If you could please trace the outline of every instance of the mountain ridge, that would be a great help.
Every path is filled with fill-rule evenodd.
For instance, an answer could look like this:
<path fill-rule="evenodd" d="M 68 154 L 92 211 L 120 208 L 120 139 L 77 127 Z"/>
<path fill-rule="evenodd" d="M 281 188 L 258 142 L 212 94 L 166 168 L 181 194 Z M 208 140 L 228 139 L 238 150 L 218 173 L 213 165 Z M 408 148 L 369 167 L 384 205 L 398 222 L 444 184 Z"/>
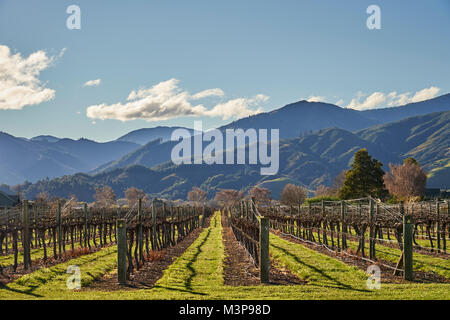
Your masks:
<path fill-rule="evenodd" d="M 384 164 L 383 168 L 387 172 L 389 163 L 400 163 L 412 154 L 418 159 L 424 159 L 426 169 L 435 174 L 429 181 L 429 187 L 436 187 L 435 183 L 450 182 L 450 171 L 438 164 L 450 162 L 449 149 L 450 129 L 448 125 L 450 117 L 450 111 L 434 113 L 429 115 L 413 117 L 387 124 L 375 126 L 359 132 L 351 132 L 338 128 L 327 128 L 296 138 L 280 140 L 280 170 L 276 176 L 260 176 L 260 165 L 175 165 L 169 161 L 150 168 L 136 164 L 121 168 L 116 168 L 93 175 L 80 174 L 47 180 L 25 186 L 24 191 L 27 197 L 31 198 L 41 191 L 46 191 L 54 195 L 65 197 L 74 193 L 80 200 L 91 201 L 95 186 L 110 185 L 119 197 L 123 196 L 125 189 L 132 186 L 143 189 L 149 195 L 174 199 L 185 199 L 189 190 L 195 185 L 207 191 L 209 197 L 213 197 L 216 190 L 222 188 L 247 189 L 255 185 L 264 185 L 272 190 L 274 198 L 277 198 L 283 185 L 289 182 L 303 185 L 312 190 L 321 184 L 330 185 L 337 174 L 350 166 L 355 151 L 366 147 L 370 154 Z M 388 151 L 385 146 L 399 128 L 410 132 L 414 142 L 409 146 L 410 150 L 395 150 L 394 146 Z M 432 143 L 437 143 L 437 151 Z M 414 138 L 419 132 L 421 137 Z M 424 144 L 425 148 L 417 148 Z M 424 125 L 418 126 L 418 122 Z"/>
<path fill-rule="evenodd" d="M 21 157 L 12 156 L 0 158 L 0 183 L 16 184 L 28 180 L 33 182 L 46 177 L 54 177 L 81 172 L 97 173 L 136 164 L 152 167 L 170 160 L 170 150 L 175 142 L 168 141 L 172 131 L 177 128 L 187 129 L 192 135 L 193 129 L 178 127 L 159 126 L 154 128 L 144 128 L 132 131 L 114 140 L 102 143 L 83 138 L 76 140 L 43 135 L 28 139 L 11 136 L 0 135 L 0 153 L 11 156 L 12 150 L 16 150 Z M 394 119 L 412 114 L 418 114 L 422 115 L 428 111 L 445 111 L 450 110 L 450 93 L 433 99 L 397 107 L 363 111 L 342 108 L 333 104 L 317 102 L 309 102 L 304 100 L 289 104 L 281 108 L 234 121 L 218 129 L 225 130 L 229 128 L 280 129 L 280 138 L 287 139 L 301 137 L 315 131 L 335 127 L 356 132 L 386 123 L 388 119 Z M 410 142 L 404 141 L 405 147 Z"/>

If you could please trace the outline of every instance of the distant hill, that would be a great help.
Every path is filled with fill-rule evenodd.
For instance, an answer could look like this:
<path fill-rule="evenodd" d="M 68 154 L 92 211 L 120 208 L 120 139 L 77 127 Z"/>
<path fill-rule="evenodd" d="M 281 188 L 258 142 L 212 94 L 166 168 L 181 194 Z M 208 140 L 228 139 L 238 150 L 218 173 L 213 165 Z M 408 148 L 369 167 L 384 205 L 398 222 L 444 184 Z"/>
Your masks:
<path fill-rule="evenodd" d="M 89 171 L 106 162 L 110 161 L 130 152 L 140 146 L 134 143 L 117 141 L 104 143 L 100 143 L 84 139 L 75 140 L 67 139 L 59 139 L 57 140 L 40 138 L 36 139 L 30 139 L 18 138 L 8 134 L 0 132 L 0 184 L 4 183 L 12 185 L 22 183 L 27 180 L 33 182 L 47 177 L 51 178 L 83 171 Z"/>
<path fill-rule="evenodd" d="M 46 177 L 54 177 L 81 172 L 98 173 L 134 165 L 152 167 L 170 160 L 170 151 L 175 143 L 168 141 L 173 131 L 181 127 L 160 127 L 135 130 L 114 141 L 100 143 L 86 139 L 72 140 L 45 135 L 28 139 L 14 137 L 5 133 L 0 133 L 0 183 L 15 184 L 22 183 L 26 180 L 33 182 Z M 408 117 L 427 114 L 431 112 L 450 110 L 450 93 L 430 100 L 398 107 L 364 111 L 345 109 L 328 103 L 300 101 L 270 112 L 262 113 L 235 121 L 219 129 L 224 130 L 229 128 L 280 129 L 280 138 L 291 139 L 307 137 L 313 132 L 329 128 L 336 128 L 356 133 L 359 137 L 370 142 L 377 142 L 370 137 L 372 130 L 381 130 L 375 125 L 381 125 Z M 411 133 L 412 137 L 401 143 L 400 135 L 387 139 L 383 136 L 385 150 L 398 154 L 399 150 L 423 157 L 423 161 L 434 170 L 447 165 L 441 158 L 443 146 L 448 142 L 439 134 L 415 146 L 416 150 L 408 149 L 422 136 L 419 132 Z M 423 148 L 436 150 L 422 154 Z M 346 138 L 342 138 L 340 144 L 349 143 Z M 445 171 L 436 171 L 438 178 Z M 408 136 L 409 132 L 404 132 L 402 137 Z M 416 119 L 418 124 L 425 119 Z M 397 139 L 396 143 L 391 143 L 391 139 Z M 371 131 L 361 132 L 370 127 Z M 337 141 L 329 140 L 332 144 Z M 375 135 L 381 137 L 381 133 Z M 434 161 L 435 165 L 430 164 Z"/>
<path fill-rule="evenodd" d="M 60 140 L 61 139 L 53 136 L 47 135 L 41 135 L 31 138 L 30 140 L 34 141 L 49 142 L 56 142 Z"/>
<path fill-rule="evenodd" d="M 145 145 L 150 142 L 157 140 L 161 140 L 161 142 L 170 141 L 172 132 L 177 129 L 187 129 L 191 134 L 193 131 L 193 129 L 189 129 L 182 127 L 175 127 L 159 126 L 154 128 L 145 128 L 133 131 L 117 139 L 117 141 L 123 141 L 130 142 L 142 145 Z"/>
<path fill-rule="evenodd" d="M 286 139 L 304 136 L 318 130 L 335 127 L 349 131 L 356 131 L 377 125 L 395 121 L 408 117 L 425 114 L 437 111 L 445 111 L 450 110 L 450 93 L 431 100 L 409 104 L 404 106 L 365 111 L 359 111 L 351 109 L 345 109 L 328 103 L 300 101 L 270 112 L 262 113 L 235 121 L 218 129 L 222 130 L 242 128 L 243 129 L 280 129 L 280 138 Z M 104 164 L 91 173 L 125 167 L 131 165 L 140 165 L 150 167 L 170 160 L 170 152 L 166 151 L 171 149 L 175 143 L 169 141 L 160 143 L 150 143 L 145 145 L 120 159 Z M 150 134 L 157 132 L 165 132 L 168 136 L 171 128 L 163 127 L 159 127 L 152 129 L 141 129 Z M 389 145 L 389 140 L 385 141 Z"/>
<path fill-rule="evenodd" d="M 361 112 L 351 109 L 345 109 L 332 104 L 317 102 L 300 101 L 270 112 L 262 113 L 235 121 L 220 128 L 221 130 L 239 128 L 246 129 L 250 128 L 259 129 L 280 129 L 280 138 L 294 138 L 310 132 L 332 127 L 336 127 L 350 131 L 354 131 L 380 123 L 380 122 L 374 119 L 370 119 L 361 114 Z"/>
<path fill-rule="evenodd" d="M 430 173 L 428 184 L 429 187 L 444 188 L 450 188 L 450 112 L 441 112 L 408 118 L 400 121 L 384 125 L 380 125 L 357 132 L 362 138 L 378 145 L 388 152 L 396 153 L 402 158 L 413 157 L 421 163 Z"/>
<path fill-rule="evenodd" d="M 171 155 L 171 151 L 175 144 L 179 143 L 170 141 L 163 143 L 159 140 L 155 140 L 150 142 L 145 145 L 140 147 L 133 151 L 120 157 L 116 160 L 111 161 L 101 165 L 90 172 L 94 174 L 97 173 L 108 171 L 119 168 L 123 168 L 128 166 L 137 164 L 148 167 L 152 167 L 161 164 L 170 160 Z"/>
<path fill-rule="evenodd" d="M 378 124 L 382 124 L 397 121 L 405 118 L 437 112 L 450 111 L 450 93 L 436 98 L 416 103 L 412 103 L 402 106 L 363 111 L 342 108 L 332 104 L 317 102 L 300 101 L 270 112 L 262 113 L 235 121 L 220 128 L 222 129 L 235 128 L 243 128 L 241 129 L 253 128 L 257 129 L 264 128 L 280 128 L 280 138 L 294 138 L 306 133 L 332 127 L 335 127 L 349 131 L 354 131 L 366 128 Z"/>
<path fill-rule="evenodd" d="M 415 103 L 411 103 L 403 106 L 369 110 L 361 111 L 361 114 L 380 123 L 385 123 L 392 122 L 411 117 L 419 115 L 423 115 L 438 112 L 446 111 L 450 110 L 450 94 L 447 94 L 431 99 Z"/>
<path fill-rule="evenodd" d="M 331 184 L 334 177 L 342 170 L 348 168 L 352 161 L 354 152 L 362 148 L 367 148 L 370 154 L 382 162 L 386 171 L 389 162 L 400 163 L 408 156 L 415 156 L 432 173 L 431 186 L 440 181 L 450 181 L 448 166 L 449 160 L 450 112 L 442 112 L 411 118 L 383 125 L 376 126 L 353 133 L 339 128 L 330 128 L 317 131 L 299 138 L 280 140 L 280 170 L 276 176 L 260 176 L 259 165 L 183 165 L 177 166 L 169 162 L 150 168 L 138 165 L 133 165 L 123 168 L 117 168 L 94 175 L 80 174 L 42 181 L 28 186 L 24 191 L 27 198 L 33 198 L 39 191 L 46 191 L 54 195 L 66 197 L 73 193 L 81 200 L 91 201 L 95 186 L 110 185 L 121 198 L 126 188 L 133 186 L 143 189 L 147 194 L 174 199 L 181 198 L 185 199 L 189 190 L 194 186 L 198 186 L 208 191 L 208 196 L 212 197 L 219 188 L 247 189 L 254 185 L 260 185 L 270 188 L 276 198 L 286 183 L 296 183 L 312 189 L 321 184 Z"/>

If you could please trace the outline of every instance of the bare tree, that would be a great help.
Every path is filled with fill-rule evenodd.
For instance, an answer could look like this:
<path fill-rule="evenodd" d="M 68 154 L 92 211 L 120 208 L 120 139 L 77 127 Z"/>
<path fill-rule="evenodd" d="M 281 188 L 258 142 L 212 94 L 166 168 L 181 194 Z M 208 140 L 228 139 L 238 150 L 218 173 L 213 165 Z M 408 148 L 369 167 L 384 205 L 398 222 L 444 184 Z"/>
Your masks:
<path fill-rule="evenodd" d="M 45 192 L 40 192 L 40 193 L 36 195 L 36 203 L 39 205 L 43 205 L 47 203 L 48 203 L 49 199 L 49 195 Z"/>
<path fill-rule="evenodd" d="M 216 193 L 215 197 L 215 201 L 224 207 L 229 207 L 236 204 L 243 199 L 243 196 L 244 192 L 232 189 L 221 189 Z"/>
<path fill-rule="evenodd" d="M 193 187 L 188 193 L 188 198 L 187 196 L 188 201 L 189 201 L 197 205 L 200 205 L 206 202 L 207 200 L 207 192 L 197 187 Z"/>
<path fill-rule="evenodd" d="M 250 196 L 254 198 L 256 203 L 262 205 L 269 205 L 271 200 L 271 192 L 270 190 L 266 188 L 261 188 L 256 186 L 252 188 L 251 188 L 248 193 Z"/>
<path fill-rule="evenodd" d="M 306 199 L 308 194 L 306 188 L 299 186 L 298 186 L 291 184 L 287 184 L 284 188 L 281 194 L 280 202 L 283 204 L 288 205 L 299 205 L 303 203 Z"/>
<path fill-rule="evenodd" d="M 98 207 L 110 207 L 115 201 L 115 194 L 112 188 L 108 186 L 104 186 L 103 188 L 96 188 L 95 190 L 96 192 L 94 196 L 95 201 L 95 205 Z"/>
<path fill-rule="evenodd" d="M 148 198 L 144 191 L 135 187 L 131 187 L 125 190 L 125 197 L 129 206 L 133 207 L 137 204 L 139 199 L 142 199 L 143 206 L 147 206 L 146 205 L 148 201 Z"/>
<path fill-rule="evenodd" d="M 333 188 L 325 186 L 326 185 L 319 185 L 315 191 L 314 196 L 315 194 L 315 197 L 329 196 L 333 196 L 336 194 Z"/>
<path fill-rule="evenodd" d="M 331 188 L 332 196 L 337 196 L 345 181 L 347 171 L 346 170 L 342 170 L 334 179 L 334 180 L 333 184 Z"/>
<path fill-rule="evenodd" d="M 390 194 L 400 199 L 410 199 L 414 197 L 419 197 L 424 196 L 427 178 L 426 174 L 418 162 L 412 158 L 407 158 L 402 165 L 397 165 L 389 164 L 390 170 L 392 172 L 384 174 L 384 183 Z"/>

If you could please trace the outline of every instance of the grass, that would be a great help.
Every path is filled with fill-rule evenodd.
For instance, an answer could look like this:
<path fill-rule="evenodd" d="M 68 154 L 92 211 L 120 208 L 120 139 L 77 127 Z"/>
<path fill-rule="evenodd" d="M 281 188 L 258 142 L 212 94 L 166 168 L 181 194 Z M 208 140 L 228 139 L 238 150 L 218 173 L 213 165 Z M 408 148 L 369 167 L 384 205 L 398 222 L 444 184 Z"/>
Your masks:
<path fill-rule="evenodd" d="M 321 286 L 346 289 L 364 289 L 364 285 L 367 278 L 367 275 L 356 267 L 348 265 L 341 261 L 319 253 L 302 245 L 293 243 L 272 234 L 270 236 L 270 249 L 272 256 L 301 279 L 308 281 L 308 283 L 317 286 Z"/>
<path fill-rule="evenodd" d="M 450 259 L 440 258 L 434 257 L 430 255 L 413 252 L 413 269 L 416 270 L 426 272 L 433 272 L 446 278 L 450 279 Z M 379 243 L 376 243 L 376 257 L 393 263 L 397 263 L 401 255 L 401 250 L 397 248 L 389 247 Z M 358 243 L 359 242 L 347 239 L 348 247 L 356 251 L 358 247 Z M 316 240 L 318 237 L 317 232 L 313 233 Z M 366 253 L 368 253 L 368 245 L 366 242 Z M 319 236 L 322 238 L 322 235 Z"/>
<path fill-rule="evenodd" d="M 39 298 L 47 298 L 56 299 L 64 297 L 64 293 L 71 292 L 67 288 L 66 282 L 70 274 L 67 274 L 67 269 L 71 264 L 80 267 L 81 273 L 81 285 L 86 286 L 104 274 L 115 268 L 117 261 L 117 249 L 115 245 L 102 250 L 76 258 L 64 263 L 59 264 L 49 268 L 44 268 L 23 276 L 6 286 L 0 290 L 0 299 L 16 299 Z"/>
<path fill-rule="evenodd" d="M 265 285 L 260 286 L 236 287 L 225 286 L 223 281 L 223 260 L 225 256 L 222 240 L 222 229 L 220 216 L 217 212 L 212 219 L 209 227 L 204 229 L 191 246 L 166 269 L 163 276 L 152 289 L 126 290 L 107 292 L 90 290 L 82 291 L 73 291 L 66 288 L 67 277 L 66 270 L 69 265 L 80 265 L 83 285 L 87 285 L 96 278 L 113 270 L 116 262 L 116 248 L 112 247 L 61 264 L 48 269 L 39 270 L 21 278 L 0 290 L 0 299 L 190 299 L 286 299 L 290 300 L 311 299 L 449 299 L 450 284 L 419 284 L 415 283 L 397 284 L 382 284 L 381 290 L 372 291 L 365 288 L 366 277 L 363 272 L 332 258 L 309 249 L 300 244 L 296 244 L 271 235 L 271 254 L 280 263 L 302 278 L 308 281 L 306 285 L 281 286 Z"/>

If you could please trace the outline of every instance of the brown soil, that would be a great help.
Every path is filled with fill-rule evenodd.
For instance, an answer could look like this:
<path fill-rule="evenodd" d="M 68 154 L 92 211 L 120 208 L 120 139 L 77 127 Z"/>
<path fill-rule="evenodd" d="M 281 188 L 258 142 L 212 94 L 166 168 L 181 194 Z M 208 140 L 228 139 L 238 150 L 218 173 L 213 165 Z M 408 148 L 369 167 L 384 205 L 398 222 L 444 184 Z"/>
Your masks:
<path fill-rule="evenodd" d="M 78 248 L 73 251 L 68 250 L 61 259 L 54 259 L 52 250 L 47 252 L 49 256 L 46 261 L 40 258 L 32 261 L 31 266 L 28 270 L 25 270 L 23 263 L 18 264 L 17 269 L 14 273 L 13 266 L 7 266 L 2 268 L 4 269 L 0 273 L 0 288 L 24 275 L 28 274 L 40 269 L 44 268 L 48 268 L 58 264 L 63 263 L 80 256 L 93 253 L 108 247 L 112 244 L 108 244 L 105 246 L 96 248 L 92 246 L 92 249 L 84 248 Z"/>
<path fill-rule="evenodd" d="M 222 226 L 223 228 L 222 237 L 225 249 L 224 272 L 224 279 L 225 285 L 234 286 L 249 286 L 260 285 L 259 270 L 254 264 L 252 259 L 243 246 L 237 241 L 231 228 L 227 226 L 227 222 L 224 216 L 222 216 Z M 269 274 L 270 285 L 290 285 L 303 284 L 306 283 L 293 274 L 290 271 L 275 264 L 275 261 L 271 259 L 270 273 Z"/>
<path fill-rule="evenodd" d="M 131 275 L 126 286 L 119 285 L 117 281 L 117 273 L 116 271 L 106 274 L 86 287 L 82 288 L 82 290 L 95 290 L 108 291 L 123 290 L 146 289 L 152 288 L 157 281 L 163 276 L 164 270 L 172 264 L 175 259 L 182 255 L 187 248 L 196 240 L 203 229 L 201 228 L 197 228 L 188 235 L 181 241 L 174 246 L 166 249 L 157 254 L 153 254 L 148 261 Z M 208 226 L 211 218 L 207 218 L 204 225 Z"/>
<path fill-rule="evenodd" d="M 283 235 L 277 230 L 272 230 L 273 233 L 282 238 L 291 242 L 301 244 L 308 248 L 319 252 L 340 260 L 349 265 L 356 266 L 365 272 L 368 266 L 372 265 L 374 263 L 363 260 L 357 257 L 351 257 L 342 252 L 340 253 L 332 252 L 321 246 L 317 246 L 300 240 L 288 235 Z M 377 264 L 381 270 L 381 283 L 407 283 L 409 282 L 403 279 L 401 272 L 397 275 L 393 275 L 394 270 L 383 265 L 387 265 L 395 268 L 395 264 L 391 262 L 379 259 Z M 430 272 L 414 271 L 414 281 L 421 283 L 450 283 L 450 280 L 440 275 Z M 348 253 L 356 256 L 355 252 L 348 250 Z"/>

